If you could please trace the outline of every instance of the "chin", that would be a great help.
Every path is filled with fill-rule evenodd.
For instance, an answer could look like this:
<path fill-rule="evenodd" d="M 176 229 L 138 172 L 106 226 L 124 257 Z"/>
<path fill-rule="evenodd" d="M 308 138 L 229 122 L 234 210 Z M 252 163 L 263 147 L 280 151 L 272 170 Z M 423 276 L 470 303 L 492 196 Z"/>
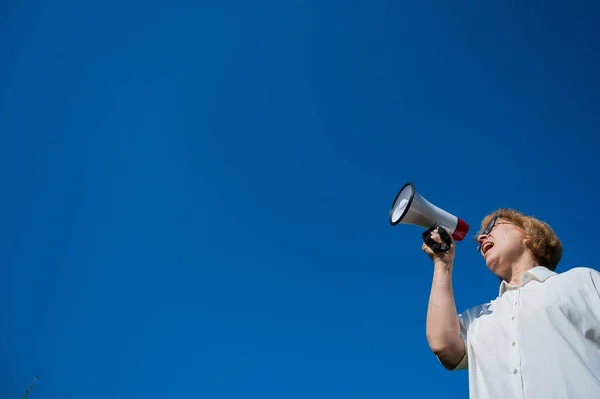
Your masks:
<path fill-rule="evenodd" d="M 492 267 L 488 267 L 488 268 L 492 274 L 494 274 L 496 276 L 500 277 L 498 272 Z"/>
<path fill-rule="evenodd" d="M 486 266 L 492 273 L 498 275 L 498 273 L 497 266 L 498 266 L 497 262 L 494 262 L 493 258 L 492 258 L 485 260 Z"/>

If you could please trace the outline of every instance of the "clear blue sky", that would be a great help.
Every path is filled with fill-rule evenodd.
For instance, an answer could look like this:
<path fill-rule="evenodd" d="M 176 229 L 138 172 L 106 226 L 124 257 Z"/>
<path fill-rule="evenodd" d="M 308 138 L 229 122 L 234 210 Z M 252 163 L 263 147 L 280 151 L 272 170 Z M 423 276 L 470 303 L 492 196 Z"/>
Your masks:
<path fill-rule="evenodd" d="M 566 250 L 559 271 L 582 265 L 598 269 L 594 224 L 598 219 L 600 98 L 597 1 L 558 7 L 552 3 L 480 2 L 315 1 L 121 2 L 5 2 L 0 17 L 0 119 L 2 172 L 0 274 L 0 397 L 20 399 L 35 375 L 40 377 L 29 399 L 179 398 L 467 398 L 467 373 L 444 371 L 427 347 L 424 322 L 433 267 L 421 249 L 420 227 L 388 225 L 388 210 L 399 187 L 411 180 L 425 197 L 469 222 L 473 234 L 484 215 L 501 205 L 516 208 L 550 222 L 562 239 Z M 489 273 L 470 238 L 458 244 L 454 281 L 459 310 L 492 299 L 497 293 L 497 279 Z"/>

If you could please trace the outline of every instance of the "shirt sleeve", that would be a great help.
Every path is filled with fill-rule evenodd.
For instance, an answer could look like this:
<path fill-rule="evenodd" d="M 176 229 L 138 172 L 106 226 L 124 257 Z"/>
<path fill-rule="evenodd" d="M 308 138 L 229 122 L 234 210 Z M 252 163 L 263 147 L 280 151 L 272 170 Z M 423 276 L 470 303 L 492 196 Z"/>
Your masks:
<path fill-rule="evenodd" d="M 451 371 L 468 369 L 468 350 L 469 346 L 468 342 L 468 331 L 471 324 L 477 317 L 486 312 L 489 307 L 489 304 L 481 304 L 458 314 L 458 316 L 460 327 L 460 335 L 465 347 L 465 352 L 462 358 L 457 365 L 448 365 L 441 362 L 439 358 L 438 359 L 442 365 Z"/>
<path fill-rule="evenodd" d="M 594 269 L 590 269 L 589 271 L 593 287 L 594 287 L 596 295 L 597 295 L 600 300 L 600 272 Z"/>
<path fill-rule="evenodd" d="M 465 348 L 465 352 L 463 357 L 459 363 L 453 370 L 461 370 L 468 369 L 468 338 L 467 334 L 468 328 L 471 322 L 471 318 L 469 317 L 469 313 L 468 311 L 458 315 L 460 325 L 461 337 L 463 341 Z"/>
<path fill-rule="evenodd" d="M 589 326 L 585 336 L 600 345 L 600 325 L 598 322 L 600 319 L 600 272 L 594 269 L 589 268 L 588 270 L 591 283 L 588 296 L 591 302 L 589 305 L 591 310 L 594 314 L 594 316 L 589 318 L 591 324 Z M 596 322 L 592 322 L 593 319 Z"/>

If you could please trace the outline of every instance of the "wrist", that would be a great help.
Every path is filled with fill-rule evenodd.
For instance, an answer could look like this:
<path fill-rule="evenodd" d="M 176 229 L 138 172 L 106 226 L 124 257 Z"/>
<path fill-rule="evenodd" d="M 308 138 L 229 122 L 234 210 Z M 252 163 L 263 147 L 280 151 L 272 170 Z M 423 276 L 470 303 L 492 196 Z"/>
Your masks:
<path fill-rule="evenodd" d="M 446 262 L 439 260 L 438 260 L 434 262 L 434 268 L 437 269 L 450 272 L 451 271 L 453 266 L 453 262 Z"/>

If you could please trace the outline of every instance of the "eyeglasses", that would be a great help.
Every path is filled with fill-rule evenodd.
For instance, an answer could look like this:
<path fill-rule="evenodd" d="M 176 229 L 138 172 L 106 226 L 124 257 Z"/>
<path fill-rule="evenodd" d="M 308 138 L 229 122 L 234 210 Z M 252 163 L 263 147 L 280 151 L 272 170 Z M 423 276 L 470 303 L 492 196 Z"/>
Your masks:
<path fill-rule="evenodd" d="M 488 224 L 484 230 L 479 236 L 481 235 L 485 235 L 489 234 L 494 227 L 498 217 L 496 214 Z M 477 252 L 480 252 L 482 246 L 482 242 L 480 241 L 479 240 L 477 247 Z"/>

